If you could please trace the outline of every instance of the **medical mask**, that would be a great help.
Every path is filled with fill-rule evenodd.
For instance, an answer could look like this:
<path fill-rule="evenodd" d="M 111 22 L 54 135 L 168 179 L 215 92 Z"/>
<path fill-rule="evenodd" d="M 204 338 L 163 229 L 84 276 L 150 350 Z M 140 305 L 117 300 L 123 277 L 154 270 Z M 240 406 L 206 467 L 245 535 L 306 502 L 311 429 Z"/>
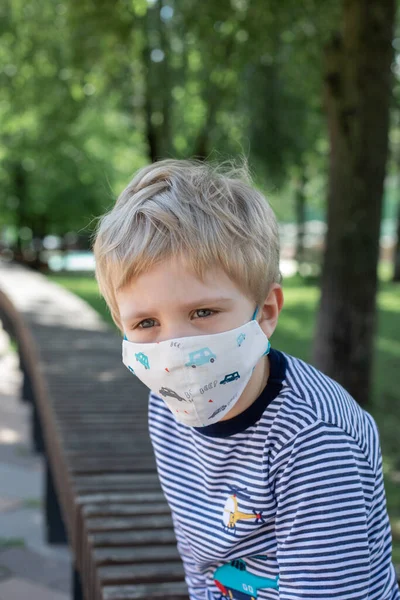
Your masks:
<path fill-rule="evenodd" d="M 127 368 L 157 395 L 163 399 L 177 420 L 188 426 L 199 427 L 210 425 L 220 420 L 230 411 L 239 399 L 250 379 L 256 365 L 262 356 L 269 353 L 270 342 L 255 319 L 257 308 L 251 320 L 238 328 L 215 334 L 183 337 L 154 343 L 142 343 L 130 342 L 124 337 L 122 359 Z"/>

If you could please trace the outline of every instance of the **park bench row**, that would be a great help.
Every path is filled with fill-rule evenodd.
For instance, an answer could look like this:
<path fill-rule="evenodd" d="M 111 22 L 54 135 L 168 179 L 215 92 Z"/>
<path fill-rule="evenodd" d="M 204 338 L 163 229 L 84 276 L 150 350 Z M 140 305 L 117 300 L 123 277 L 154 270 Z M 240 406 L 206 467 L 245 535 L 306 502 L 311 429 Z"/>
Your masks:
<path fill-rule="evenodd" d="M 46 490 L 45 495 L 46 535 L 49 543 L 69 543 L 73 556 L 73 600 L 149 600 L 162 598 L 166 600 L 188 600 L 188 595 L 181 561 L 177 551 L 170 512 L 159 485 L 147 425 L 147 390 L 126 371 L 121 361 L 121 341 L 85 303 L 54 286 L 44 277 L 16 266 L 0 264 L 0 319 L 7 332 L 17 343 L 23 375 L 22 397 L 32 403 L 32 433 L 35 449 L 43 453 L 46 463 Z"/>

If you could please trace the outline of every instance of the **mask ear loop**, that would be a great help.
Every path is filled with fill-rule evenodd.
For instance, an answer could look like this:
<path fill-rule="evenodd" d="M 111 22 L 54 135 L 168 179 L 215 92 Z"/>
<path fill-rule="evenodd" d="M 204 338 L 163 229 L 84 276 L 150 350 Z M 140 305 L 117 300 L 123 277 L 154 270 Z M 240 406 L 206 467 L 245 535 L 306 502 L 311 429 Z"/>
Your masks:
<path fill-rule="evenodd" d="M 269 354 L 271 349 L 271 345 L 269 341 L 268 342 L 268 346 L 266 352 L 262 355 L 264 356 Z"/>
<path fill-rule="evenodd" d="M 263 356 L 268 355 L 271 349 L 271 345 L 268 339 L 268 345 L 267 349 L 263 355 Z M 255 318 L 257 314 L 258 310 L 258 304 L 254 312 L 251 320 L 255 320 Z"/>
<path fill-rule="evenodd" d="M 125 333 L 123 339 L 125 340 L 129 340 L 128 339 L 127 337 Z"/>

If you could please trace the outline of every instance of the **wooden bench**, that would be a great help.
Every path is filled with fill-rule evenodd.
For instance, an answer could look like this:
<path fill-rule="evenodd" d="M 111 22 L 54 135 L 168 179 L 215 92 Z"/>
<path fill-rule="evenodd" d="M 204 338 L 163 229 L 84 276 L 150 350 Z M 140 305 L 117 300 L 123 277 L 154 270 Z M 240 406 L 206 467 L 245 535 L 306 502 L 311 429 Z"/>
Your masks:
<path fill-rule="evenodd" d="M 69 543 L 74 558 L 73 579 L 73 600 L 125 600 L 188 600 L 183 568 L 176 546 L 170 512 L 159 485 L 147 425 L 147 390 L 126 370 L 121 360 L 122 338 L 112 331 L 88 305 L 68 292 L 51 283 L 43 276 L 13 264 L 0 263 L 0 318 L 4 327 L 17 344 L 24 378 L 23 398 L 33 403 L 32 433 L 35 449 L 43 452 L 46 463 L 46 481 L 45 504 L 48 543 Z"/>

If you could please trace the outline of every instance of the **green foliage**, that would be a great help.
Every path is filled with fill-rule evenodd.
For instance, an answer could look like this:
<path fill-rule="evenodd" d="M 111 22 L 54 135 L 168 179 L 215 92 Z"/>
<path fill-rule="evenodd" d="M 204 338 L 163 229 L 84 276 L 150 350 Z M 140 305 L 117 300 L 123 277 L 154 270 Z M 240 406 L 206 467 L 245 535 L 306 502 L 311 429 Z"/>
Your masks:
<path fill-rule="evenodd" d="M 29 227 L 35 235 L 41 236 L 49 232 L 62 234 L 70 230 L 85 228 L 92 218 L 109 205 L 115 193 L 114 186 L 121 186 L 127 175 L 144 163 L 145 152 L 140 134 L 132 126 L 131 118 L 117 110 L 117 103 L 114 96 L 104 96 L 105 86 L 101 65 L 85 74 L 73 64 L 73 36 L 66 19 L 67 6 L 63 4 L 29 2 L 24 4 L 12 2 L 2 8 L 5 26 L 1 36 L 0 51 L 5 65 L 0 78 L 0 117 L 2 121 L 0 144 L 1 165 L 0 170 L 0 183 L 2 191 L 0 198 L 1 223 Z"/>
<path fill-rule="evenodd" d="M 217 157 L 222 160 L 244 154 L 249 158 L 258 186 L 268 194 L 281 220 L 294 220 L 294 194 L 300 178 L 305 177 L 309 217 L 324 216 L 328 148 L 323 105 L 323 48 L 338 23 L 341 4 L 331 0 L 282 1 L 206 0 L 200 5 L 194 0 L 118 0 L 111 5 L 105 0 L 64 0 L 60 2 L 7 0 L 1 5 L 0 50 L 2 69 L 0 75 L 0 229 L 6 224 L 30 228 L 32 236 L 90 229 L 92 218 L 107 209 L 135 171 L 149 160 L 164 157 Z"/>
<path fill-rule="evenodd" d="M 0 76 L 0 117 L 2 124 L 0 140 L 0 225 L 10 224 L 31 229 L 34 236 L 87 228 L 93 217 L 107 208 L 135 170 L 151 158 L 217 155 L 221 159 L 245 153 L 255 166 L 256 176 L 264 190 L 286 190 L 285 214 L 289 216 L 292 200 L 291 183 L 301 168 L 311 170 L 316 162 L 324 172 L 324 158 L 319 149 L 325 136 L 321 106 L 320 79 L 322 44 L 332 29 L 337 11 L 336 2 L 309 0 L 301 9 L 293 0 L 250 3 L 246 0 L 204 1 L 201 7 L 193 0 L 170 4 L 164 0 L 119 0 L 111 6 L 104 0 L 68 0 L 61 3 L 9 0 L 1 6 L 0 54 L 4 67 Z"/>

